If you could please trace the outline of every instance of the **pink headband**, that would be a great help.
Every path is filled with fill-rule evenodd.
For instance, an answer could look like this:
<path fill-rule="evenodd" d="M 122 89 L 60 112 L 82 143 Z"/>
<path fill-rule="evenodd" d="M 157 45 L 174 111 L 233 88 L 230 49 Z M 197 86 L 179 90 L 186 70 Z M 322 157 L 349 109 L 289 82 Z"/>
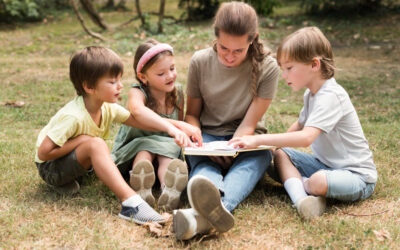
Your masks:
<path fill-rule="evenodd" d="M 160 43 L 162 44 L 158 44 L 152 47 L 143 54 L 138 63 L 137 66 L 136 72 L 139 73 L 140 73 L 143 68 L 148 61 L 156 55 L 164 51 L 171 51 L 169 52 L 173 53 L 173 48 L 169 45 L 165 43 Z"/>

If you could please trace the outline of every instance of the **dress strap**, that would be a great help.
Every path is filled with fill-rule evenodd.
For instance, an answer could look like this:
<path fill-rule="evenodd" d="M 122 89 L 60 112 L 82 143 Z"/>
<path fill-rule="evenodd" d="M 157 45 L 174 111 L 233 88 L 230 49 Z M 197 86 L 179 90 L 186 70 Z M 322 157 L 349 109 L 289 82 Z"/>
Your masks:
<path fill-rule="evenodd" d="M 137 83 L 134 83 L 130 85 L 132 86 L 130 87 L 134 88 L 138 88 L 140 91 L 141 89 L 141 91 L 144 95 L 147 100 L 148 98 L 148 97 L 145 91 L 141 85 Z"/>

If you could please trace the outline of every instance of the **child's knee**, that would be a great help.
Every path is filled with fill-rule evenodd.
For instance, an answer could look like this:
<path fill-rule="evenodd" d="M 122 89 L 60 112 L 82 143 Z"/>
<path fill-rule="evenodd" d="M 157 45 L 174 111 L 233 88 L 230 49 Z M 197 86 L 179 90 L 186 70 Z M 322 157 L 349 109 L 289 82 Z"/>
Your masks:
<path fill-rule="evenodd" d="M 326 175 L 324 171 L 319 171 L 315 173 L 305 182 L 305 189 L 307 193 L 314 195 L 321 196 L 325 196 L 328 188 L 327 179 Z"/>

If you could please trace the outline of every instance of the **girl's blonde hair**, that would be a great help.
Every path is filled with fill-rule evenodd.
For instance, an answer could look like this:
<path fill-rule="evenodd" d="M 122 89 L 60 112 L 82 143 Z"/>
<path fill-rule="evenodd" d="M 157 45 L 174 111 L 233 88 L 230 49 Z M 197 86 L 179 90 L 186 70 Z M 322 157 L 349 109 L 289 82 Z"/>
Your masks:
<path fill-rule="evenodd" d="M 145 105 L 151 109 L 155 111 L 159 110 L 157 102 L 151 94 L 150 89 L 149 91 L 149 86 L 141 81 L 138 76 L 138 72 L 136 71 L 138 62 L 145 52 L 151 48 L 160 43 L 153 39 L 148 39 L 143 43 L 139 45 L 136 51 L 134 58 L 133 67 L 135 74 L 136 79 L 137 79 L 141 86 L 144 90 L 147 96 Z M 178 105 L 178 100 L 176 86 L 173 91 L 167 94 L 165 102 L 166 107 L 174 107 L 180 109 Z M 142 68 L 141 72 L 144 73 L 161 57 L 166 55 L 173 56 L 173 54 L 169 51 L 163 51 L 151 58 Z"/>
<path fill-rule="evenodd" d="M 255 9 L 248 4 L 241 2 L 226 2 L 221 5 L 216 14 L 214 25 L 214 30 L 216 37 L 219 37 L 219 32 L 222 31 L 230 35 L 239 36 L 248 35 L 248 42 L 251 42 L 247 54 L 248 58 L 250 58 L 252 66 L 252 84 L 251 82 L 253 96 L 257 96 L 257 83 L 260 65 L 266 56 L 270 55 L 271 53 L 269 49 L 264 47 L 262 43 L 259 39 L 258 30 L 258 18 Z M 216 42 L 214 42 L 213 48 L 216 52 L 217 50 Z"/>
<path fill-rule="evenodd" d="M 278 64 L 281 65 L 281 60 L 291 60 L 307 64 L 310 64 L 314 58 L 318 58 L 321 63 L 321 74 L 324 79 L 328 79 L 334 76 L 335 70 L 332 48 L 330 43 L 318 27 L 306 27 L 300 29 L 286 37 L 281 43 L 277 51 L 277 56 Z"/>

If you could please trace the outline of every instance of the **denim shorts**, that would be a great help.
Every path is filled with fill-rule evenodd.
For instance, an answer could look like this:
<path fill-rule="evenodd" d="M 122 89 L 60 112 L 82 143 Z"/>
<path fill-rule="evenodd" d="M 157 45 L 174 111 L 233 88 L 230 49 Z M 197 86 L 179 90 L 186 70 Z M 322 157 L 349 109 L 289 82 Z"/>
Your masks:
<path fill-rule="evenodd" d="M 288 148 L 281 148 L 289 157 L 293 164 L 299 171 L 302 176 L 309 177 L 318 171 L 322 171 L 326 174 L 328 187 L 326 197 L 344 201 L 354 201 L 363 200 L 371 196 L 377 183 L 367 183 L 362 180 L 361 176 L 348 170 L 340 169 L 336 169 L 329 167 L 317 159 L 315 155 Z"/>
<path fill-rule="evenodd" d="M 60 186 L 71 182 L 91 171 L 92 169 L 88 170 L 84 169 L 77 160 L 75 150 L 71 151 L 71 152 L 64 156 L 54 160 L 46 161 L 42 163 L 36 163 L 39 173 L 42 179 L 48 184 L 55 186 Z"/>

